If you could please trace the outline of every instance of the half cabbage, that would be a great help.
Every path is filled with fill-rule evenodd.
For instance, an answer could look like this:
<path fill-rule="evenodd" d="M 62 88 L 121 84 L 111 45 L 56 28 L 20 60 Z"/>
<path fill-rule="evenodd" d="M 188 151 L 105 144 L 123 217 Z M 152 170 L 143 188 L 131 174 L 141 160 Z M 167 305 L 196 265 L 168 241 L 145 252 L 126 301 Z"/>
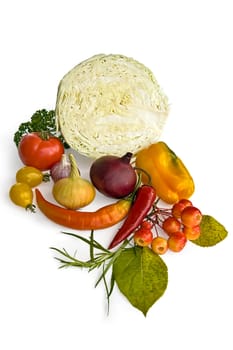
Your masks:
<path fill-rule="evenodd" d="M 135 153 L 153 143 L 159 139 L 169 111 L 168 100 L 158 84 L 152 72 L 141 63 L 131 58 L 120 55 L 109 55 L 99 54 L 80 63 L 67 73 L 60 82 L 58 89 L 56 108 L 56 114 L 57 124 L 66 141 L 73 149 L 86 156 L 94 158 L 109 154 L 118 156 L 122 156 L 127 152 Z"/>

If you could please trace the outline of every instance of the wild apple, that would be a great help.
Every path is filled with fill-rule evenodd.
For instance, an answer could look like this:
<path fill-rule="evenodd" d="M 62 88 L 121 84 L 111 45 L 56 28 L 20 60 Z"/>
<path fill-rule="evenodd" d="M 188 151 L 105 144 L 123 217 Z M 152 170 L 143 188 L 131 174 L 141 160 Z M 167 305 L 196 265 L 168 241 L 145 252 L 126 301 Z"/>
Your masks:
<path fill-rule="evenodd" d="M 174 217 L 170 216 L 163 221 L 162 226 L 163 230 L 169 235 L 173 233 L 181 230 L 181 225 L 180 221 L 179 221 Z"/>
<path fill-rule="evenodd" d="M 184 226 L 191 227 L 192 227 L 196 226 L 200 224 L 202 219 L 202 215 L 201 211 L 197 208 L 193 206 L 188 206 L 182 211 L 181 216 L 181 222 L 182 222 Z"/>
<path fill-rule="evenodd" d="M 167 239 L 158 236 L 154 238 L 151 243 L 151 247 L 154 252 L 160 255 L 165 254 L 167 252 L 168 248 L 168 244 Z"/>
<path fill-rule="evenodd" d="M 187 240 L 186 235 L 181 231 L 177 231 L 169 236 L 168 241 L 168 248 L 174 252 L 179 252 L 183 249 L 186 244 Z"/>
<path fill-rule="evenodd" d="M 197 240 L 195 239 L 199 238 L 200 234 L 201 234 L 201 230 L 200 225 L 196 225 L 198 226 L 190 227 L 184 226 L 183 231 L 185 234 L 187 239 L 190 240 Z"/>
<path fill-rule="evenodd" d="M 172 210 L 172 215 L 177 218 L 180 218 L 181 216 L 181 214 L 184 209 L 185 208 L 189 206 L 192 206 L 192 202 L 190 200 L 186 199 L 182 199 L 180 200 L 176 203 L 173 205 Z"/>
<path fill-rule="evenodd" d="M 134 239 L 135 243 L 139 246 L 147 246 L 151 243 L 153 239 L 153 235 L 151 230 L 146 229 L 142 228 L 141 228 L 136 231 L 135 231 L 134 235 Z"/>

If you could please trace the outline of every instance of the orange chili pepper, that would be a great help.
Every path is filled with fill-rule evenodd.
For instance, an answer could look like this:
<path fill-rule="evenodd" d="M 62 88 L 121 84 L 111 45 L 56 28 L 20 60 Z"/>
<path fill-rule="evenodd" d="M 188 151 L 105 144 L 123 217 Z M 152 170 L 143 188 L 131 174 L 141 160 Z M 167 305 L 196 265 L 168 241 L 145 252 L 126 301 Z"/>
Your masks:
<path fill-rule="evenodd" d="M 46 216 L 51 220 L 60 225 L 74 229 L 81 230 L 89 230 L 102 229 L 110 227 L 116 224 L 125 218 L 128 213 L 131 206 L 131 201 L 127 199 L 122 199 L 112 204 L 107 205 L 101 208 L 94 212 L 89 212 L 77 211 L 60 207 L 46 200 L 38 189 L 35 189 L 36 198 L 38 207 L 45 216 Z"/>

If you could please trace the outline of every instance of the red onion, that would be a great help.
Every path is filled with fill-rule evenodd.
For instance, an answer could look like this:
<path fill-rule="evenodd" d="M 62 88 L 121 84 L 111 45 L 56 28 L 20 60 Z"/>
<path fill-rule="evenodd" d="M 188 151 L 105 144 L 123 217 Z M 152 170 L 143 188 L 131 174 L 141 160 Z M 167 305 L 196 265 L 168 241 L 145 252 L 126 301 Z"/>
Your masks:
<path fill-rule="evenodd" d="M 57 182 L 59 179 L 66 178 L 70 175 L 71 167 L 70 161 L 68 159 L 66 155 L 67 154 L 63 154 L 61 160 L 55 164 L 53 166 L 50 170 L 50 175 L 54 182 Z"/>
<path fill-rule="evenodd" d="M 90 178 L 93 184 L 97 189 L 100 192 L 107 196 L 115 198 L 121 198 L 126 196 L 130 194 L 134 189 L 136 184 L 137 178 L 136 172 L 130 163 L 132 157 L 132 153 L 128 152 L 123 157 L 119 157 L 110 155 L 100 157 L 92 163 L 90 170 Z"/>

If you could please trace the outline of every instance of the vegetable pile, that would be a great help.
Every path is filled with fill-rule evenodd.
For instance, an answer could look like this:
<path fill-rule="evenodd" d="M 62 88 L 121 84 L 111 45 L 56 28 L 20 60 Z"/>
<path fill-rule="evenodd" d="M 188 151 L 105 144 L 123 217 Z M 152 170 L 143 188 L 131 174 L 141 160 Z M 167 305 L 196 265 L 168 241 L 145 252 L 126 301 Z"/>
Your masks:
<path fill-rule="evenodd" d="M 55 112 L 42 110 L 35 113 L 29 122 L 22 123 L 14 136 L 14 141 L 17 147 L 19 157 L 24 165 L 16 173 L 16 181 L 9 190 L 9 197 L 13 203 L 34 213 L 39 210 L 50 220 L 61 226 L 82 232 L 77 233 L 63 231 L 63 234 L 76 238 L 77 242 L 88 244 L 90 257 L 83 261 L 63 249 L 51 247 L 56 254 L 55 258 L 60 262 L 60 267 L 72 266 L 86 268 L 90 271 L 101 268 L 101 272 L 94 286 L 103 281 L 109 308 L 110 297 L 115 285 L 131 304 L 145 315 L 152 306 L 165 292 L 168 285 L 168 269 L 162 257 L 164 254 L 181 252 L 189 241 L 201 247 L 212 247 L 227 237 L 227 231 L 223 225 L 210 215 L 204 214 L 190 199 L 195 189 L 194 180 L 181 159 L 162 141 L 139 142 L 139 144 L 121 142 L 124 146 L 119 149 L 113 148 L 113 152 L 109 152 L 111 144 L 103 145 L 103 153 L 91 139 L 87 152 L 90 157 L 94 156 L 89 172 L 90 181 L 82 176 L 74 154 L 68 149 L 63 137 L 70 141 L 69 135 L 73 135 L 74 128 L 70 124 L 71 133 L 64 135 L 56 129 Z M 113 56 L 108 64 L 109 57 L 102 56 L 88 61 L 78 67 L 77 77 L 80 77 L 80 67 L 84 67 L 93 74 L 97 72 L 106 84 L 108 74 L 115 78 L 115 72 L 122 68 L 121 64 L 113 68 Z M 94 237 L 96 231 L 115 227 L 119 224 L 108 247 L 101 245 Z M 99 208 L 95 211 L 89 211 L 84 208 L 95 200 L 96 192 L 112 199 L 112 203 Z M 49 181 L 54 202 L 48 201 L 41 192 L 40 186 L 43 181 Z M 67 97 L 64 91 L 64 85 L 67 92 L 71 87 L 67 78 L 59 86 L 58 99 Z M 91 107 L 92 103 L 89 87 L 85 107 L 90 102 L 87 117 L 97 116 Z M 136 65 L 135 76 L 143 68 L 140 64 L 126 59 L 126 66 Z M 99 103 L 101 94 L 106 92 L 99 81 L 95 87 Z M 151 96 L 144 84 L 141 85 L 143 99 L 150 100 Z M 75 111 L 84 103 L 82 95 L 77 95 Z M 111 81 L 110 90 L 117 94 L 118 85 Z M 88 239 L 80 233 L 88 230 L 90 234 Z M 59 104 L 59 112 L 61 117 L 63 107 Z M 165 103 L 164 96 L 160 95 L 160 101 Z M 125 60 L 124 56 L 118 56 L 121 62 Z M 146 78 L 142 75 L 136 82 Z M 142 116 L 148 106 L 144 105 Z M 90 150 L 94 144 L 96 152 Z M 86 153 L 79 149 L 80 143 L 77 149 L 82 153 Z M 70 146 L 74 146 L 73 142 L 69 142 Z M 147 77 L 151 74 L 146 70 Z M 140 99 L 138 90 L 136 96 Z M 94 103 L 97 97 L 93 95 Z M 81 78 L 80 85 L 84 84 Z M 127 97 L 131 100 L 133 95 Z M 160 129 L 160 121 L 157 120 Z M 155 81 L 151 78 L 153 85 Z"/>

